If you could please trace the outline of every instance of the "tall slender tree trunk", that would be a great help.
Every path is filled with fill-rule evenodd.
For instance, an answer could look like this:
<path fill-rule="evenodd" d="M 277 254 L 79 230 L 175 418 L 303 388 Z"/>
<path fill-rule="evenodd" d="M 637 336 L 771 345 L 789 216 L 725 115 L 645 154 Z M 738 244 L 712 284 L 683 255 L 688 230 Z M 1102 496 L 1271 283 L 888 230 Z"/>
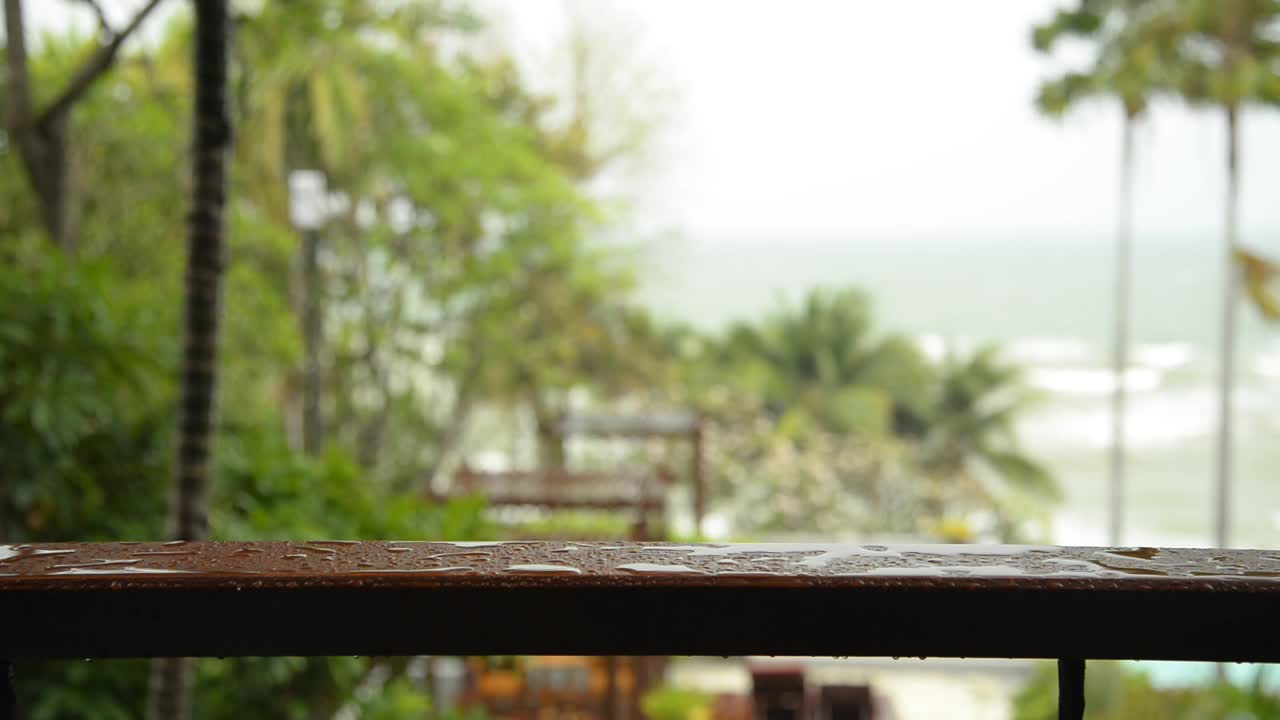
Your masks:
<path fill-rule="evenodd" d="M 1233 465 L 1233 417 L 1239 271 L 1236 255 L 1239 248 L 1238 221 L 1240 175 L 1239 160 L 1239 106 L 1234 104 L 1226 107 L 1227 141 L 1227 182 L 1225 216 L 1225 262 L 1222 305 L 1219 392 L 1219 419 L 1216 454 L 1216 482 L 1214 536 L 1216 547 L 1228 547 L 1230 540 L 1230 518 Z"/>
<path fill-rule="evenodd" d="M 306 454 L 313 457 L 318 455 L 323 447 L 324 438 L 323 411 L 321 401 L 323 386 L 321 358 L 323 339 L 323 303 L 321 270 L 319 265 L 320 235 L 318 230 L 309 229 L 302 232 L 302 324 L 305 357 L 303 374 L 302 403 L 303 449 Z"/>
<path fill-rule="evenodd" d="M 441 473 L 453 465 L 460 446 L 465 437 L 475 405 L 473 398 L 474 373 L 468 372 L 459 382 L 449 415 L 439 441 L 435 459 L 427 468 L 422 478 L 427 490 L 434 490 L 441 478 Z"/>
<path fill-rule="evenodd" d="M 185 297 L 184 336 L 175 480 L 170 511 L 170 531 L 178 540 L 201 540 L 207 533 L 210 449 L 213 436 L 221 282 L 224 260 L 225 211 L 227 187 L 227 155 L 232 141 L 227 99 L 228 27 L 226 0 L 195 0 L 194 63 L 195 97 L 192 159 L 193 189 L 187 230 L 188 250 Z M 159 659 L 153 665 L 146 715 L 153 720 L 188 720 L 191 715 L 191 661 L 187 659 Z"/>
<path fill-rule="evenodd" d="M 23 3 L 19 0 L 5 0 L 6 54 L 11 76 L 7 127 L 36 200 L 42 224 L 54 245 L 68 252 L 74 252 L 67 145 L 67 133 L 69 105 L 52 107 L 42 114 L 33 106 L 27 73 L 28 60 L 25 36 Z"/>
<path fill-rule="evenodd" d="M 1126 376 L 1131 319 L 1130 315 L 1133 229 L 1133 189 L 1135 117 L 1125 108 L 1122 140 L 1118 211 L 1115 246 L 1112 362 L 1115 385 L 1112 396 L 1112 420 L 1109 462 L 1110 499 L 1109 542 L 1114 547 L 1122 544 L 1125 509 L 1125 461 L 1126 457 L 1125 424 L 1127 396 Z"/>
<path fill-rule="evenodd" d="M 557 427 L 562 417 L 559 413 L 554 413 L 536 389 L 530 394 L 537 430 L 539 467 L 543 470 L 563 470 L 566 466 L 567 455 L 564 435 Z"/>
<path fill-rule="evenodd" d="M 74 254 L 76 250 L 76 225 L 72 198 L 71 178 L 67 149 L 67 132 L 68 118 L 64 112 L 47 120 L 44 124 L 24 130 L 15 140 L 38 204 L 42 223 L 54 245 L 68 254 Z"/>
<path fill-rule="evenodd" d="M 39 207 L 41 221 L 54 245 L 70 254 L 75 252 L 78 233 L 75 175 L 69 163 L 70 113 L 94 82 L 114 65 L 124 43 L 164 0 L 148 0 L 122 28 L 110 28 L 103 16 L 100 42 L 44 107 L 36 108 L 31 87 L 22 0 L 4 0 L 6 72 L 8 76 L 5 123 Z"/>

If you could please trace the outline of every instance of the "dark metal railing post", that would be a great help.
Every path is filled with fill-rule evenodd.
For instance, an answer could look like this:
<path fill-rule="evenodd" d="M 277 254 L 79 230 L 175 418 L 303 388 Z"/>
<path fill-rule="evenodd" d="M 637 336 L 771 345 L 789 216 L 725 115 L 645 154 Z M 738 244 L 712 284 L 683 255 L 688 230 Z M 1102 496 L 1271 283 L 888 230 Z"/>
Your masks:
<path fill-rule="evenodd" d="M 16 692 L 14 684 L 14 671 L 12 663 L 8 661 L 0 661 L 0 720 L 18 720 Z"/>
<path fill-rule="evenodd" d="M 1058 703 L 1058 714 L 1059 720 L 1082 720 L 1084 716 L 1085 702 L 1085 660 L 1072 658 L 1058 660 L 1058 682 L 1059 686 Z"/>

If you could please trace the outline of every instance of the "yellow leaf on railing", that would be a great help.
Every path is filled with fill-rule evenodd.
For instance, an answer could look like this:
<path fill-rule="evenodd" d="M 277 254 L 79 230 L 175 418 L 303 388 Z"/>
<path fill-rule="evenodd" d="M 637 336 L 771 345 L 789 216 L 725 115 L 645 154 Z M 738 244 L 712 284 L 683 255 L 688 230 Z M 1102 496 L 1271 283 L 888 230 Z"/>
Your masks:
<path fill-rule="evenodd" d="M 1280 321 L 1280 285 L 1277 281 L 1280 276 L 1280 265 L 1258 254 L 1244 250 L 1236 250 L 1235 255 L 1236 259 L 1241 265 L 1243 272 L 1244 290 L 1266 320 Z"/>

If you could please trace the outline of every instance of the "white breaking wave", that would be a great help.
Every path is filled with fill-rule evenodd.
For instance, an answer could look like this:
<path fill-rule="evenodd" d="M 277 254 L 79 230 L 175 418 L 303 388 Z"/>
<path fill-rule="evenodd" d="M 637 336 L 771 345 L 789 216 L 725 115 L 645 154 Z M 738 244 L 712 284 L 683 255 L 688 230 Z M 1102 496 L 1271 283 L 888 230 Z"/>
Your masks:
<path fill-rule="evenodd" d="M 966 355 L 976 350 L 980 345 L 970 338 L 945 337 L 941 334 L 930 333 L 916 336 L 915 341 L 919 350 L 931 361 L 940 362 L 950 353 L 956 353 L 962 355 Z"/>
<path fill-rule="evenodd" d="M 1085 363 L 1096 360 L 1095 351 L 1088 342 L 1076 338 L 1062 337 L 1028 336 L 1009 341 L 1004 347 L 1003 356 L 1013 362 L 1026 365 L 1056 365 Z"/>
<path fill-rule="evenodd" d="M 1126 442 L 1131 450 L 1148 450 L 1177 447 L 1190 441 L 1209 436 L 1213 430 L 1216 417 L 1216 395 L 1209 387 L 1148 393 L 1133 398 L 1126 415 L 1125 430 Z M 1100 450 L 1109 446 L 1111 435 L 1111 409 L 1106 402 L 1090 402 L 1084 406 L 1050 405 L 1025 417 L 1019 424 L 1020 435 L 1033 448 L 1072 448 Z"/>
<path fill-rule="evenodd" d="M 1134 348 L 1133 355 L 1135 363 L 1143 366 L 1168 371 L 1184 367 L 1191 363 L 1195 354 L 1194 348 L 1190 344 L 1177 342 L 1166 342 L 1162 343 L 1149 343 L 1139 344 Z"/>
<path fill-rule="evenodd" d="M 1267 379 L 1280 379 L 1280 353 L 1264 353 L 1256 356 L 1253 361 L 1252 366 L 1253 371 L 1258 375 Z"/>
<path fill-rule="evenodd" d="M 1112 394 L 1121 381 L 1126 390 L 1133 392 L 1149 392 L 1160 388 L 1164 374 L 1159 370 L 1147 367 L 1129 367 L 1119 381 L 1116 373 L 1109 369 L 1076 367 L 1041 367 L 1031 369 L 1027 374 L 1027 382 L 1035 388 L 1053 393 L 1091 396 Z"/>
<path fill-rule="evenodd" d="M 1002 359 L 1026 367 L 1047 369 L 1055 373 L 1063 368 L 1076 372 L 1108 372 L 1099 366 L 1109 355 L 1093 344 L 1080 338 L 1045 336 L 1030 336 L 1009 340 L 999 344 Z M 1189 365 L 1196 356 L 1196 350 L 1191 344 L 1183 342 L 1149 342 L 1135 344 L 1130 352 L 1132 367 L 1125 382 L 1143 387 L 1152 376 L 1146 370 L 1173 371 Z M 979 345 L 971 339 L 949 337 L 936 333 L 927 333 L 916 337 L 917 346 L 930 360 L 939 361 L 950 351 L 969 352 Z M 1280 351 L 1272 355 L 1276 372 L 1280 375 Z M 1094 380 L 1090 387 L 1099 383 Z"/>
<path fill-rule="evenodd" d="M 935 334 L 926 334 L 916 338 L 917 345 L 921 352 L 932 362 L 940 362 L 946 355 L 948 347 L 948 342 L 941 335 Z"/>

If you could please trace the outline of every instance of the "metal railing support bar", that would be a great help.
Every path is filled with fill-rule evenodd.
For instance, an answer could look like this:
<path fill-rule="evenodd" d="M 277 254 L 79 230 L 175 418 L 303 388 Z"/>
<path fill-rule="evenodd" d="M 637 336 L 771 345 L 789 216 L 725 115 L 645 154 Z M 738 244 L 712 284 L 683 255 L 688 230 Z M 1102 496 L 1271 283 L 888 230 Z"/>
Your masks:
<path fill-rule="evenodd" d="M 1082 720 L 1084 716 L 1085 700 L 1084 690 L 1085 686 L 1085 673 L 1086 665 L 1085 660 L 1076 658 L 1058 659 L 1058 714 L 1059 720 Z"/>
<path fill-rule="evenodd" d="M 17 720 L 17 703 L 14 682 L 14 670 L 11 662 L 0 660 L 0 720 Z"/>

